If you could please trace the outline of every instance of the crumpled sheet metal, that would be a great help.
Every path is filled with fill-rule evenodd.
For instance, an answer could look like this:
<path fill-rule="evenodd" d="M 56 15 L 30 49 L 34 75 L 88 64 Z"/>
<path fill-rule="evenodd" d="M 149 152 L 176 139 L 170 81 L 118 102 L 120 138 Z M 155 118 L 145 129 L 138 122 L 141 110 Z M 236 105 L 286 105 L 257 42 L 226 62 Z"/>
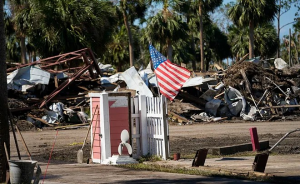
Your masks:
<path fill-rule="evenodd" d="M 9 75 L 7 77 L 7 81 L 8 89 L 14 89 L 20 91 L 22 91 L 22 86 L 25 85 L 29 85 L 33 86 L 39 84 L 43 84 L 48 85 L 49 83 L 50 77 L 50 73 L 44 70 L 37 66 L 28 66 L 16 70 Z M 23 90 L 26 90 L 28 88 L 23 88 Z"/>
<path fill-rule="evenodd" d="M 132 67 L 128 69 L 124 72 L 121 75 L 124 80 L 126 83 L 129 89 L 131 89 L 136 90 L 139 95 L 144 95 L 152 98 L 153 94 L 143 80 L 136 70 L 134 66 L 132 66 Z"/>
<path fill-rule="evenodd" d="M 217 113 L 218 109 L 220 106 L 222 102 L 220 99 L 214 99 L 210 101 L 205 104 L 205 111 L 209 114 L 215 117 L 217 116 Z"/>
<path fill-rule="evenodd" d="M 251 110 L 247 113 L 246 111 L 247 103 L 245 99 L 238 90 L 230 86 L 225 90 L 225 94 L 224 97 L 225 101 L 228 105 L 228 107 L 231 113 L 236 116 L 239 114 L 240 114 L 240 118 L 241 117 L 245 120 L 250 121 L 254 121 L 256 118 L 256 110 L 255 108 L 255 113 L 253 113 L 253 108 L 251 112 Z M 252 113 L 249 113 L 250 112 Z"/>

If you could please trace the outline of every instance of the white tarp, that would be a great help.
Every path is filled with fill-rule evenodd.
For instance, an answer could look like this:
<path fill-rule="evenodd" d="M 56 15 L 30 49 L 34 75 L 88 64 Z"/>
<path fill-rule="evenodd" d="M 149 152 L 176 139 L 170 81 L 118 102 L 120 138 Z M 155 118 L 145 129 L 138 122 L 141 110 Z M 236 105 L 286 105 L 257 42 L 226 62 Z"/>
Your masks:
<path fill-rule="evenodd" d="M 23 84 L 24 85 L 29 85 L 44 84 L 48 84 L 50 79 L 50 73 L 46 71 L 43 70 L 37 66 L 28 66 L 16 70 L 9 75 L 7 77 L 7 81 L 8 89 L 13 89 L 20 90 L 21 92 Z"/>
<path fill-rule="evenodd" d="M 99 64 L 98 64 L 101 71 L 106 72 L 112 72 L 115 70 L 113 69 L 111 64 L 103 64 L 99 62 Z"/>
<path fill-rule="evenodd" d="M 201 76 L 198 77 L 190 78 L 184 83 L 182 87 L 188 87 L 197 86 L 203 84 L 203 77 L 199 77 Z"/>
<path fill-rule="evenodd" d="M 100 81 L 101 79 L 101 84 L 109 84 L 117 82 L 119 80 L 124 80 L 121 75 L 121 73 L 117 73 L 109 77 L 101 77 Z"/>
<path fill-rule="evenodd" d="M 151 64 L 149 61 L 149 63 L 146 68 L 146 69 L 141 70 L 141 68 L 138 73 L 143 72 L 147 74 L 151 74 L 154 73 L 151 68 Z"/>
<path fill-rule="evenodd" d="M 134 66 L 132 66 L 132 67 L 128 69 L 124 72 L 121 75 L 124 80 L 126 83 L 129 89 L 132 89 L 137 91 L 137 94 L 152 97 L 153 95 L 149 88 L 148 87 L 140 76 L 136 70 Z"/>
<path fill-rule="evenodd" d="M 280 70 L 285 68 L 289 66 L 288 65 L 283 59 L 279 58 L 277 58 L 277 60 L 276 58 L 274 62 L 275 68 L 280 69 Z"/>
<path fill-rule="evenodd" d="M 212 81 L 216 81 L 216 79 L 214 78 L 204 78 L 200 76 L 196 76 L 198 77 L 190 78 L 183 84 L 182 88 L 187 87 L 198 86 L 204 83 L 210 82 Z M 152 76 L 148 76 L 150 85 L 154 86 L 158 86 L 157 84 L 157 80 L 155 75 Z"/>

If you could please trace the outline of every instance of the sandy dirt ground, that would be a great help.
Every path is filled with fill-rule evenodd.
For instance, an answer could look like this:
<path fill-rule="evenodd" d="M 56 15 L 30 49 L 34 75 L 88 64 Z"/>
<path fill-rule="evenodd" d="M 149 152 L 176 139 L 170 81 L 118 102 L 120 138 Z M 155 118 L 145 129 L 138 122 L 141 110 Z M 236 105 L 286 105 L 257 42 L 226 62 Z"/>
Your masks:
<path fill-rule="evenodd" d="M 288 132 L 296 129 L 300 127 L 300 121 L 288 121 L 286 122 L 254 122 L 232 123 L 222 123 L 200 124 L 189 125 L 179 126 L 170 126 L 170 152 L 178 152 L 183 154 L 190 154 L 195 153 L 198 149 L 202 148 L 206 148 L 226 146 L 234 145 L 236 144 L 251 143 L 250 131 L 249 128 L 256 127 L 257 129 L 259 140 L 270 140 L 270 146 L 272 146 L 282 137 Z M 284 154 L 300 154 L 300 131 L 291 134 L 272 151 L 274 152 Z"/>
<path fill-rule="evenodd" d="M 170 139 L 170 153 L 181 153 L 183 157 L 186 154 L 195 154 L 196 150 L 203 148 L 208 148 L 233 145 L 251 142 L 249 128 L 256 127 L 260 140 L 270 140 L 270 147 L 277 142 L 284 134 L 300 127 L 300 122 L 296 121 L 288 121 L 286 122 L 253 122 L 231 123 L 216 123 L 202 124 L 184 125 L 180 126 L 176 125 L 171 125 L 169 129 Z M 57 161 L 76 162 L 77 152 L 80 149 L 87 132 L 87 128 L 83 128 L 70 130 L 61 130 L 57 131 L 51 129 L 39 131 L 31 129 L 30 131 L 22 131 L 23 136 L 28 146 L 33 158 L 40 161 L 47 161 L 56 136 L 56 140 L 52 155 L 52 160 Z M 282 154 L 300 154 L 300 132 L 296 132 L 292 134 L 277 147 L 273 151 Z M 90 136 L 83 150 L 84 152 L 84 160 L 88 159 L 90 155 Z M 19 135 L 17 133 L 17 136 L 22 157 L 27 158 L 27 154 L 25 148 L 22 143 Z M 12 157 L 17 156 L 14 144 L 13 138 L 11 133 L 11 145 Z"/>

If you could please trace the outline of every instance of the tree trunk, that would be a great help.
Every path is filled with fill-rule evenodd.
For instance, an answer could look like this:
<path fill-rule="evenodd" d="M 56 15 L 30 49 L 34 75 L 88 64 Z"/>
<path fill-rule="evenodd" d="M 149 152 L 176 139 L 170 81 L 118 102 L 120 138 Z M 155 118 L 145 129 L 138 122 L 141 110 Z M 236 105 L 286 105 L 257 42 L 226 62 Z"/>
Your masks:
<path fill-rule="evenodd" d="M 278 44 L 277 53 L 277 58 L 280 58 L 280 16 L 281 4 L 281 0 L 279 0 L 279 5 L 277 17 L 277 24 L 278 22 L 277 29 Z"/>
<path fill-rule="evenodd" d="M 122 70 L 122 64 L 121 63 L 123 62 L 119 62 L 117 68 L 117 72 L 121 72 Z"/>
<path fill-rule="evenodd" d="M 130 66 L 133 66 L 134 64 L 134 53 L 133 42 L 132 35 L 129 23 L 128 24 L 128 19 L 127 15 L 126 10 L 123 9 L 123 14 L 124 22 L 127 32 L 129 40 L 129 50 L 130 62 Z M 124 0 L 121 2 L 126 3 Z"/>
<path fill-rule="evenodd" d="M 4 20 L 3 1 L 0 1 L 0 54 L 0 89 L 1 93 L 0 98 L 0 105 L 1 103 L 0 110 L 0 182 L 2 183 L 6 181 L 6 170 L 8 170 L 8 166 L 4 147 L 4 143 L 5 141 L 8 150 L 8 154 L 10 154 L 9 128 L 8 119 L 8 112 L 7 91 L 7 84 L 6 63 L 6 57 L 5 50 L 6 46 L 5 41 Z"/>
<path fill-rule="evenodd" d="M 203 33 L 203 14 L 201 6 L 201 3 L 199 6 L 200 25 L 200 33 L 199 37 L 200 41 L 200 55 L 201 61 L 200 59 L 201 65 L 201 71 L 204 72 L 205 72 L 204 61 L 204 48 Z"/>
<path fill-rule="evenodd" d="M 209 68 L 210 64 L 209 63 L 211 62 L 208 61 L 204 64 L 206 64 L 205 67 L 205 71 L 209 71 Z"/>
<path fill-rule="evenodd" d="M 21 36 L 21 42 L 20 40 L 21 44 L 20 43 L 21 47 L 21 60 L 22 64 L 26 64 L 27 63 L 26 54 L 26 49 L 25 40 L 25 36 Z"/>
<path fill-rule="evenodd" d="M 167 41 L 168 51 L 167 58 L 172 62 L 173 61 L 172 57 L 173 49 L 172 44 L 170 40 Z"/>
<path fill-rule="evenodd" d="M 193 55 L 195 59 L 196 57 L 195 46 L 193 32 L 191 31 L 190 30 L 189 34 L 191 38 L 190 44 L 191 48 L 192 55 Z M 194 72 L 196 69 L 196 61 L 194 58 L 192 61 L 192 68 Z M 190 16 L 188 12 L 187 17 L 187 24 L 191 23 L 190 22 Z"/>
<path fill-rule="evenodd" d="M 29 52 L 28 55 L 28 63 L 31 63 L 33 61 L 32 58 L 32 52 Z"/>
<path fill-rule="evenodd" d="M 192 34 L 191 45 L 192 53 L 195 58 L 192 60 L 192 66 L 194 72 L 196 69 L 196 56 L 194 39 L 193 35 Z"/>
<path fill-rule="evenodd" d="M 249 59 L 255 58 L 254 57 L 254 26 L 253 21 L 250 21 L 249 26 Z"/>
<path fill-rule="evenodd" d="M 296 59 L 297 63 L 300 64 L 299 58 L 299 54 L 298 49 L 296 51 L 297 55 L 297 59 L 296 57 L 297 61 Z M 297 40 L 298 44 L 298 47 L 297 48 L 300 48 L 300 35 L 298 35 L 298 42 Z"/>
<path fill-rule="evenodd" d="M 33 62 L 37 60 L 36 51 L 33 51 L 32 56 L 33 54 L 32 58 L 33 56 Z"/>
<path fill-rule="evenodd" d="M 297 43 L 294 43 L 295 47 L 295 64 L 299 64 L 299 60 L 298 49 Z"/>

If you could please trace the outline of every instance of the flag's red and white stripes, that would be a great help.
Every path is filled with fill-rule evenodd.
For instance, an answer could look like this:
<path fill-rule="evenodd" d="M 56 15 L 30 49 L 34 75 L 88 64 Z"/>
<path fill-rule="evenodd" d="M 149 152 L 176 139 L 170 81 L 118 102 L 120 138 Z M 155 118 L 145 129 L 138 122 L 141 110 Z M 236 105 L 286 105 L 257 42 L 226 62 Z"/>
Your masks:
<path fill-rule="evenodd" d="M 189 79 L 190 75 L 190 71 L 185 68 L 184 68 L 172 63 L 168 60 L 166 60 L 166 61 L 162 63 L 156 68 L 155 73 L 157 77 L 158 80 L 158 84 L 160 88 L 160 92 L 169 99 L 172 100 L 174 99 L 180 90 L 183 84 Z"/>

